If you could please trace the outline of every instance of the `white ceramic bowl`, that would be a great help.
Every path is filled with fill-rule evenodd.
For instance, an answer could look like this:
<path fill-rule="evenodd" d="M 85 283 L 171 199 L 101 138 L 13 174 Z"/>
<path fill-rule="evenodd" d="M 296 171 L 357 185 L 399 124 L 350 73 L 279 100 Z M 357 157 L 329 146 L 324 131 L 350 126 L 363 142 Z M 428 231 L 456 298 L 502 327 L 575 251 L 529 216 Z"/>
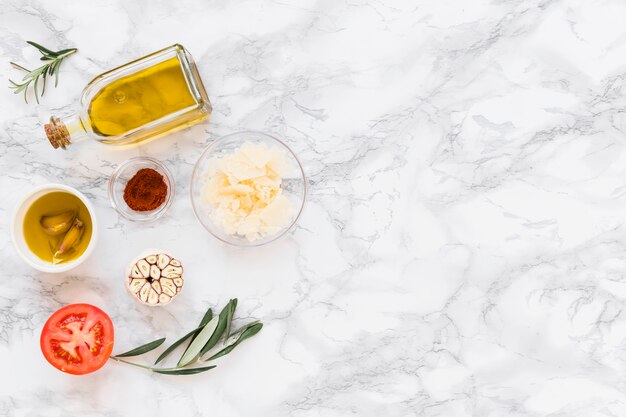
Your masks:
<path fill-rule="evenodd" d="M 11 225 L 11 235 L 13 243 L 18 253 L 27 264 L 36 269 L 43 272 L 54 273 L 64 272 L 72 269 L 79 265 L 92 253 L 97 241 L 98 235 L 98 227 L 97 220 L 93 206 L 84 194 L 73 188 L 62 184 L 51 183 L 34 188 L 17 204 L 13 214 Z M 87 247 L 81 256 L 69 262 L 55 265 L 49 262 L 44 261 L 31 252 L 25 240 L 22 232 L 24 217 L 29 207 L 39 198 L 44 195 L 56 191 L 60 191 L 69 193 L 79 198 L 85 205 L 91 217 L 92 225 L 92 233 L 90 241 Z"/>

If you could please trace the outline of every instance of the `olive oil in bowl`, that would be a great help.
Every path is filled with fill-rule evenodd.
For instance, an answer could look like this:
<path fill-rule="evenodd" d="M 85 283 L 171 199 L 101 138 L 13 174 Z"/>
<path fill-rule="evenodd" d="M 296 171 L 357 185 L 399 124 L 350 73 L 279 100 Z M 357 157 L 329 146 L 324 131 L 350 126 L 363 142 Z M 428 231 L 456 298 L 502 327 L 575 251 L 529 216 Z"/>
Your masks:
<path fill-rule="evenodd" d="M 30 251 L 42 260 L 55 265 L 72 261 L 80 257 L 85 251 L 89 245 L 93 231 L 92 218 L 87 208 L 81 199 L 71 193 L 62 191 L 54 191 L 45 194 L 35 200 L 25 212 L 22 229 L 24 239 Z"/>

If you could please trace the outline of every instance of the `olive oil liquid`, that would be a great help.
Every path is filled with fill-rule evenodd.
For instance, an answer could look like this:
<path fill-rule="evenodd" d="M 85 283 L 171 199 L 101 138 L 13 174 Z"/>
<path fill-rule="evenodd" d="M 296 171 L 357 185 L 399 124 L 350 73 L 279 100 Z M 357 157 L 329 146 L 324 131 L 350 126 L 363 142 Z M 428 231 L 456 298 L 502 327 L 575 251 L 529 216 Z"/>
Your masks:
<path fill-rule="evenodd" d="M 94 131 L 103 136 L 120 136 L 163 117 L 197 105 L 196 101 L 190 92 L 178 58 L 174 57 L 130 75 L 115 80 L 105 87 L 93 97 L 88 109 L 89 122 Z"/>
<path fill-rule="evenodd" d="M 63 262 L 67 262 L 75 259 L 81 256 L 86 249 L 91 239 L 92 233 L 92 220 L 87 208 L 79 198 L 72 194 L 65 192 L 51 192 L 40 197 L 29 207 L 24 218 L 23 227 L 23 232 L 26 243 L 31 251 L 42 260 L 52 263 L 55 249 L 64 235 L 52 236 L 45 232 L 40 223 L 41 217 L 61 213 L 70 210 L 77 210 L 77 218 L 81 220 L 84 224 L 84 231 L 80 241 L 73 250 L 63 257 Z"/>

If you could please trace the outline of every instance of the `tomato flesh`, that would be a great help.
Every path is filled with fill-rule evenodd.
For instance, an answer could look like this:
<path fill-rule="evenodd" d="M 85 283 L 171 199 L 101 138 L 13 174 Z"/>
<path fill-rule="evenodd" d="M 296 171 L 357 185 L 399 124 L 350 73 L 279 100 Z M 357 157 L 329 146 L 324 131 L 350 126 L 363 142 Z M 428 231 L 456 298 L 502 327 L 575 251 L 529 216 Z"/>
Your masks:
<path fill-rule="evenodd" d="M 41 333 L 40 344 L 44 356 L 48 362 L 61 371 L 77 375 L 91 373 L 101 368 L 109 358 L 113 348 L 114 336 L 113 325 L 108 315 L 97 307 L 87 304 L 72 304 L 57 310 L 46 322 Z"/>

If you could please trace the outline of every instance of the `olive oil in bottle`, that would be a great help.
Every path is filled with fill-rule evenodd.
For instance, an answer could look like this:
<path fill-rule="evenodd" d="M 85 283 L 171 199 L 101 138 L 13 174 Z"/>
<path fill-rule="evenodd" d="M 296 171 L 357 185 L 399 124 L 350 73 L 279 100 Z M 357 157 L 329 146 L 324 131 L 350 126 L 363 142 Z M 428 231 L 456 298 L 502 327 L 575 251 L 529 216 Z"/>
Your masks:
<path fill-rule="evenodd" d="M 153 66 L 113 81 L 108 85 L 102 88 L 93 98 L 88 109 L 88 119 L 94 131 L 103 136 L 118 136 L 171 114 L 193 107 L 196 103 L 188 88 L 178 58 L 171 58 Z"/>
<path fill-rule="evenodd" d="M 80 112 L 63 120 L 53 116 L 45 128 L 49 140 L 55 148 L 64 148 L 82 137 L 91 137 L 106 144 L 127 144 L 140 142 L 199 121 L 207 117 L 211 110 L 210 103 L 194 62 L 188 52 L 180 45 L 174 45 L 98 76 L 84 89 L 81 101 L 82 107 Z"/>

